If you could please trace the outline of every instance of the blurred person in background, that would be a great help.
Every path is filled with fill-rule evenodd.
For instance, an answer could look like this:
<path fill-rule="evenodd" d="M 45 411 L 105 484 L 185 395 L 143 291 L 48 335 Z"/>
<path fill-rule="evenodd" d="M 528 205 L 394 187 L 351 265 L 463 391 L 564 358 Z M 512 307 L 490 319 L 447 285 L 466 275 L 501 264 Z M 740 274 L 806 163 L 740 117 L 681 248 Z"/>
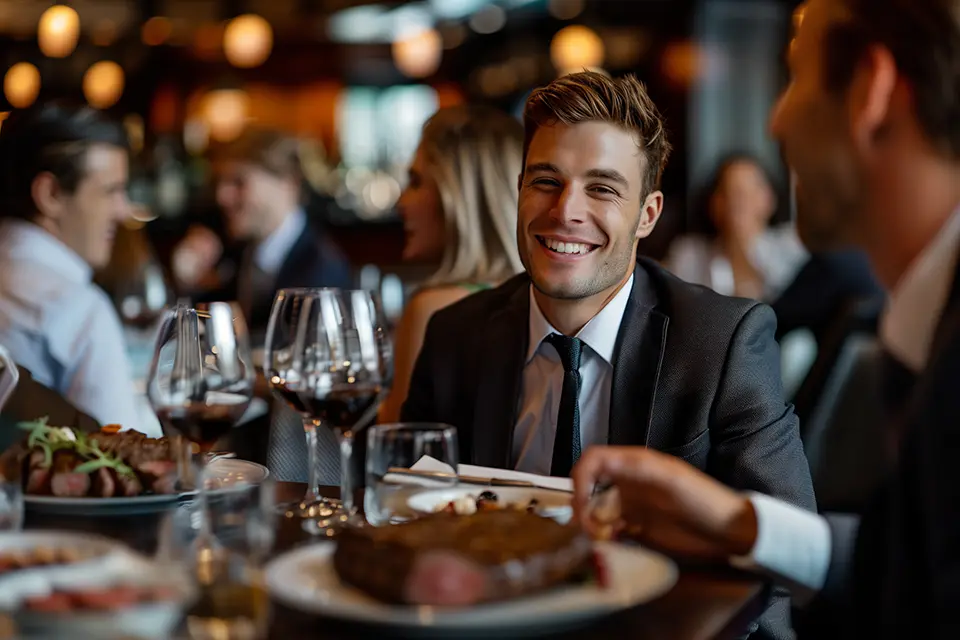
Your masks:
<path fill-rule="evenodd" d="M 586 506 L 597 481 L 619 486 L 622 503 L 618 526 L 645 543 L 678 556 L 729 560 L 790 586 L 798 604 L 805 605 L 808 624 L 818 618 L 824 625 L 811 629 L 809 638 L 952 639 L 960 637 L 960 476 L 957 460 L 960 426 L 960 136 L 960 0 L 810 0 L 803 5 L 796 37 L 789 49 L 790 82 L 773 111 L 771 127 L 796 175 L 797 229 L 811 251 L 861 248 L 890 297 L 880 322 L 879 337 L 887 356 L 912 374 L 908 402 L 877 430 L 897 444 L 890 460 L 897 465 L 860 514 L 812 514 L 770 497 L 726 487 L 678 460 L 641 447 L 599 447 L 587 452 L 574 474 L 578 515 L 589 528 L 597 525 Z"/>
<path fill-rule="evenodd" d="M 305 184 L 300 161 L 298 140 L 276 131 L 252 128 L 247 130 L 234 142 L 227 145 L 215 158 L 217 173 L 216 200 L 222 211 L 228 239 L 238 245 L 238 258 L 223 249 L 213 232 L 205 229 L 194 228 L 174 252 L 173 268 L 183 285 L 204 281 L 215 286 L 199 296 L 205 299 L 237 300 L 244 311 L 254 344 L 263 343 L 273 299 L 278 289 L 293 287 L 351 287 L 351 270 L 344 256 L 319 228 L 311 224 L 303 205 Z M 207 274 L 211 269 L 217 273 L 212 279 Z"/>
<path fill-rule="evenodd" d="M 729 156 L 720 163 L 705 192 L 702 210 L 697 212 L 711 228 L 707 234 L 682 236 L 674 241 L 665 262 L 667 269 L 686 281 L 707 286 L 722 294 L 771 301 L 790 283 L 806 259 L 806 254 L 791 224 L 771 228 L 770 223 L 777 209 L 777 196 L 772 179 L 757 159 L 747 154 L 737 153 Z"/>
<path fill-rule="evenodd" d="M 409 181 L 397 204 L 406 234 L 403 258 L 408 261 L 439 262 L 440 266 L 408 303 L 398 324 L 395 337 L 395 380 L 390 394 L 381 408 L 380 419 L 384 422 L 396 421 L 410 384 L 410 377 L 424 338 L 428 321 L 435 312 L 477 291 L 494 287 L 523 269 L 516 246 L 517 182 L 522 160 L 523 128 L 519 121 L 496 109 L 480 106 L 457 106 L 440 110 L 425 125 L 420 144 L 409 171 Z"/>
<path fill-rule="evenodd" d="M 92 282 L 94 271 L 108 263 L 117 227 L 130 213 L 127 191 L 129 161 L 126 136 L 121 126 L 103 119 L 96 110 L 47 104 L 9 116 L 0 132 L 0 333 L 0 341 L 17 363 L 31 372 L 33 377 L 103 424 L 117 423 L 126 428 L 141 428 L 120 320 L 110 298 Z"/>

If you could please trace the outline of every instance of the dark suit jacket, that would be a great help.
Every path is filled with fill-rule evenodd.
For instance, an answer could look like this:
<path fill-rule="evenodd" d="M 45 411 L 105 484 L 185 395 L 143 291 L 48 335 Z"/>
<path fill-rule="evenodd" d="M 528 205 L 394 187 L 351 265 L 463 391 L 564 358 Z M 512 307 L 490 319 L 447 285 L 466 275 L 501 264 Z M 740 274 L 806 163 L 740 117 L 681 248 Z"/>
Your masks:
<path fill-rule="evenodd" d="M 774 338 L 776 320 L 770 308 L 754 301 L 724 297 L 706 288 L 681 281 L 651 261 L 642 259 L 636 268 L 634 283 L 617 338 L 610 410 L 609 444 L 644 445 L 680 457 L 736 489 L 759 491 L 809 509 L 815 508 L 811 478 L 792 408 L 784 404 L 777 343 Z M 430 321 L 402 412 L 403 421 L 440 421 L 458 428 L 461 462 L 511 469 L 513 436 L 521 394 L 521 376 L 528 344 L 529 278 L 523 273 L 496 289 L 478 293 L 436 313 Z M 767 614 L 781 619 L 763 621 L 767 637 L 786 637 L 789 627 L 784 601 Z"/>
<path fill-rule="evenodd" d="M 340 249 L 323 233 L 308 223 L 283 262 L 269 295 L 262 295 L 253 301 L 251 316 L 247 319 L 254 344 L 262 343 L 266 331 L 273 300 L 276 290 L 295 287 L 329 287 L 350 288 L 353 282 L 350 266 Z M 237 300 L 239 296 L 241 271 L 235 267 L 232 274 L 222 288 L 202 296 L 207 300 Z"/>
<path fill-rule="evenodd" d="M 838 637 L 951 639 L 960 638 L 960 466 L 957 461 L 960 446 L 960 273 L 958 269 L 947 306 L 937 328 L 927 368 L 916 381 L 902 419 L 891 425 L 900 441 L 897 470 L 860 518 L 837 516 L 829 518 L 833 535 L 832 563 L 819 605 L 831 605 Z"/>

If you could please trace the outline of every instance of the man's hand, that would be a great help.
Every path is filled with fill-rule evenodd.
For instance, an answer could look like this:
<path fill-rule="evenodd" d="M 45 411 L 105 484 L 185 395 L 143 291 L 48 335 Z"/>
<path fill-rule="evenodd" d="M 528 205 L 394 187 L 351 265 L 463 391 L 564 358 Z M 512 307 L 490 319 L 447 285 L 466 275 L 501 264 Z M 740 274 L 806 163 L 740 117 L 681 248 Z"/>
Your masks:
<path fill-rule="evenodd" d="M 620 495 L 620 517 L 616 527 L 620 533 L 672 555 L 691 559 L 724 561 L 731 556 L 748 554 L 753 547 L 757 534 L 756 516 L 748 500 L 679 459 L 653 450 L 641 447 L 602 447 L 589 448 L 573 470 L 575 516 L 586 530 L 596 535 L 610 524 L 597 519 L 591 505 L 591 496 L 597 483 L 616 486 Z"/>

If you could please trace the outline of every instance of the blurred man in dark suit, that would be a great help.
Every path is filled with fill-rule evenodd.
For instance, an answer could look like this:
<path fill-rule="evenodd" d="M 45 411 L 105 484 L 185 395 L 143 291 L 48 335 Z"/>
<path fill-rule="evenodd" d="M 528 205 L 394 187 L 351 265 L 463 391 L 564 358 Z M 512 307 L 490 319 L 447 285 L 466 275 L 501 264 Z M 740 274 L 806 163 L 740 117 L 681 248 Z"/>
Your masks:
<path fill-rule="evenodd" d="M 579 514 L 589 527 L 595 524 L 584 508 L 596 480 L 613 481 L 622 489 L 624 525 L 642 524 L 640 539 L 678 554 L 732 558 L 738 565 L 760 569 L 792 587 L 798 600 L 819 596 L 812 609 L 827 607 L 834 626 L 818 630 L 813 637 L 946 639 L 960 638 L 960 477 L 957 456 L 960 434 L 960 126 L 960 0 L 809 0 L 798 15 L 799 29 L 790 51 L 791 82 L 774 111 L 771 127 L 797 177 L 798 230 L 811 251 L 855 246 L 864 250 L 891 299 L 880 323 L 880 340 L 891 357 L 916 374 L 911 396 L 889 428 L 898 446 L 898 468 L 860 517 L 819 517 L 767 496 L 739 494 L 674 459 L 643 448 L 599 448 L 588 452 L 574 473 Z"/>
<path fill-rule="evenodd" d="M 228 145 L 216 156 L 217 174 L 216 199 L 223 213 L 228 238 L 237 244 L 237 251 L 228 253 L 217 267 L 222 286 L 202 296 L 206 299 L 237 300 L 243 309 L 255 344 L 262 343 L 275 291 L 289 287 L 349 287 L 352 282 L 350 267 L 341 252 L 319 228 L 311 223 L 303 206 L 305 185 L 300 162 L 297 139 L 271 130 L 249 129 L 236 141 Z"/>

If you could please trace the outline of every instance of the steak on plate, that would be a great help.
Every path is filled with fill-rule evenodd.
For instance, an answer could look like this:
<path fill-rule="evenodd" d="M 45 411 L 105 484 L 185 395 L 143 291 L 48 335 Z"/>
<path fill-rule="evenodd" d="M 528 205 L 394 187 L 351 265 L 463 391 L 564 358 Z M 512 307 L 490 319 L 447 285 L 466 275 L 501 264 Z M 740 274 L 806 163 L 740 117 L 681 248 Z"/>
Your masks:
<path fill-rule="evenodd" d="M 333 565 L 341 580 L 380 600 L 395 603 L 445 605 L 465 605 L 511 598 L 540 591 L 568 581 L 588 569 L 592 558 L 592 543 L 580 529 L 524 511 L 495 510 L 466 515 L 438 513 L 407 523 L 378 527 L 348 528 L 338 536 Z"/>

